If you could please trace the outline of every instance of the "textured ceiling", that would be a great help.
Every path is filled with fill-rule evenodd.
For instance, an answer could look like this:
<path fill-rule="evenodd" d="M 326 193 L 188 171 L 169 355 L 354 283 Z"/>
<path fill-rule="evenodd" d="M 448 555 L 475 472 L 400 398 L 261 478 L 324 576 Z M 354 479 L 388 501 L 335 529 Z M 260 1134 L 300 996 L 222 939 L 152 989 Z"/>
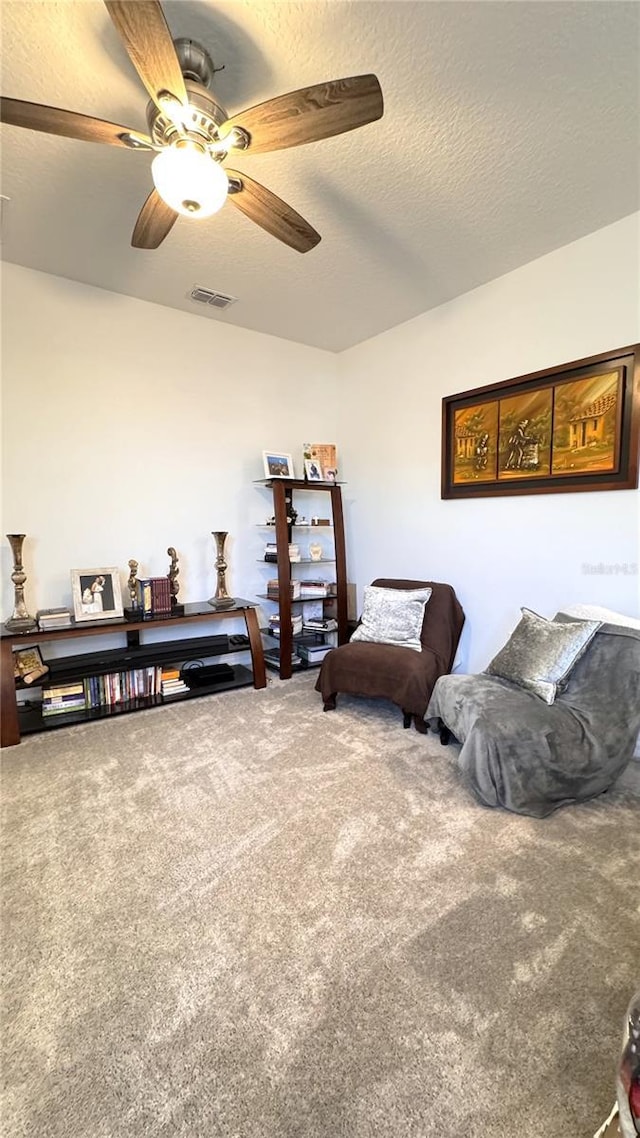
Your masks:
<path fill-rule="evenodd" d="M 11 199 L 3 211 L 3 259 L 224 322 L 337 351 L 380 332 L 639 209 L 640 6 L 636 3 L 475 2 L 332 0 L 168 0 L 163 6 L 172 34 L 201 41 L 222 71 L 215 76 L 214 91 L 229 113 L 299 87 L 329 79 L 370 72 L 378 75 L 385 99 L 384 118 L 346 135 L 278 153 L 239 157 L 233 163 L 286 200 L 322 234 L 320 246 L 303 256 L 287 248 L 230 206 L 206 221 L 180 220 L 157 252 L 132 250 L 130 240 L 136 216 L 152 185 L 149 155 L 2 126 L 3 193 Z M 100 0 L 28 2 L 10 0 L 2 4 L 2 94 L 76 110 L 144 130 L 147 96 Z M 238 296 L 239 302 L 222 314 L 193 304 L 186 296 L 196 284 Z"/>

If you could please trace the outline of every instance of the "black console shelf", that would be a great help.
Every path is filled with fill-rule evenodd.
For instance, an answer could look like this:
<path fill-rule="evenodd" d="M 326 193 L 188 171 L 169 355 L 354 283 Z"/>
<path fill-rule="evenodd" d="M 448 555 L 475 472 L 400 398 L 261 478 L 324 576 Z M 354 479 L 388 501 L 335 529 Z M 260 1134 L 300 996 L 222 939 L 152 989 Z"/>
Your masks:
<path fill-rule="evenodd" d="M 43 678 L 43 683 L 66 682 L 88 675 L 98 675 L 142 667 L 223 655 L 238 650 L 229 645 L 229 636 L 217 636 L 179 639 L 155 644 L 145 644 L 130 648 L 120 648 L 99 652 L 94 652 L 49 660 L 49 674 Z"/>
<path fill-rule="evenodd" d="M 185 603 L 183 612 L 172 614 L 161 621 L 147 621 L 119 618 L 75 624 L 67 628 L 43 632 L 37 630 L 26 634 L 12 633 L 3 628 L 0 640 L 1 664 L 0 740 L 3 747 L 19 744 L 22 733 L 43 731 L 131 712 L 252 684 L 256 688 L 264 688 L 266 684 L 265 662 L 255 603 L 236 598 L 228 609 L 215 609 L 206 602 Z M 252 668 L 234 663 L 223 678 L 171 695 L 152 695 L 92 708 L 81 709 L 43 717 L 40 698 L 28 699 L 19 711 L 16 695 L 18 686 L 26 691 L 26 685 L 14 681 L 13 648 L 44 643 L 112 635 L 123 635 L 125 643 L 121 647 L 70 655 L 47 660 L 49 671 L 40 681 L 44 687 L 106 675 L 131 672 L 137 669 L 221 656 L 244 651 L 250 651 Z M 236 618 L 244 619 L 247 635 L 214 635 L 146 642 L 146 632 L 161 627 L 183 628 L 195 621 L 211 622 Z"/>

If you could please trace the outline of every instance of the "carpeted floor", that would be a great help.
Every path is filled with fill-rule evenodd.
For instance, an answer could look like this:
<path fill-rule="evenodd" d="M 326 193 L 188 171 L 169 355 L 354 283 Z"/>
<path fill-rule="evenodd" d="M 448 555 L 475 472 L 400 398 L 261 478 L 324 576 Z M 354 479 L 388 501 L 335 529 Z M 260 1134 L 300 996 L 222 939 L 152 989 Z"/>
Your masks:
<path fill-rule="evenodd" d="M 402 727 L 399 712 L 383 704 L 341 697 L 336 713 L 323 714 L 311 673 L 258 692 L 248 689 L 30 738 L 2 754 L 4 1044 L 2 1138 L 512 1138 L 589 1138 L 610 1110 L 624 1010 L 638 981 L 640 802 L 629 781 L 601 799 L 539 821 L 484 809 L 473 802 L 455 768 L 455 750 Z"/>

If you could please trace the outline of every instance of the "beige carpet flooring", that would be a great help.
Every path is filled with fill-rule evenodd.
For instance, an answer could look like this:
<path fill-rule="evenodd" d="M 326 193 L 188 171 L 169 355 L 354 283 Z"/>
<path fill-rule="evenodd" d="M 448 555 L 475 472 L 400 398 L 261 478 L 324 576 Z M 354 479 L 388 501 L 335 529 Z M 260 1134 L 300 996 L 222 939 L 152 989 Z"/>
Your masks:
<path fill-rule="evenodd" d="M 638 979 L 640 800 L 628 780 L 600 799 L 540 821 L 478 807 L 459 778 L 453 749 L 402 727 L 399 712 L 383 704 L 342 697 L 336 712 L 323 715 L 312 672 L 261 691 L 245 690 L 32 737 L 1 755 L 3 810 L 3 1138 L 496 1138 L 589 1138 L 611 1108 L 623 1013 Z"/>

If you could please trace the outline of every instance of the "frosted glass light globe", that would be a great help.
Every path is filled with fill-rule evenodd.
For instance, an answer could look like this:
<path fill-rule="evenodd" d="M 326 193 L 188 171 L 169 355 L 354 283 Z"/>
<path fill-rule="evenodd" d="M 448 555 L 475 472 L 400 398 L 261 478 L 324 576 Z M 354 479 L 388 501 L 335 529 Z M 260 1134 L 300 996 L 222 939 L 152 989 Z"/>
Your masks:
<path fill-rule="evenodd" d="M 202 218 L 210 216 L 223 206 L 228 192 L 228 179 L 221 166 L 195 143 L 181 142 L 162 150 L 152 161 L 152 176 L 156 189 L 165 202 L 178 213 L 186 216 Z"/>

